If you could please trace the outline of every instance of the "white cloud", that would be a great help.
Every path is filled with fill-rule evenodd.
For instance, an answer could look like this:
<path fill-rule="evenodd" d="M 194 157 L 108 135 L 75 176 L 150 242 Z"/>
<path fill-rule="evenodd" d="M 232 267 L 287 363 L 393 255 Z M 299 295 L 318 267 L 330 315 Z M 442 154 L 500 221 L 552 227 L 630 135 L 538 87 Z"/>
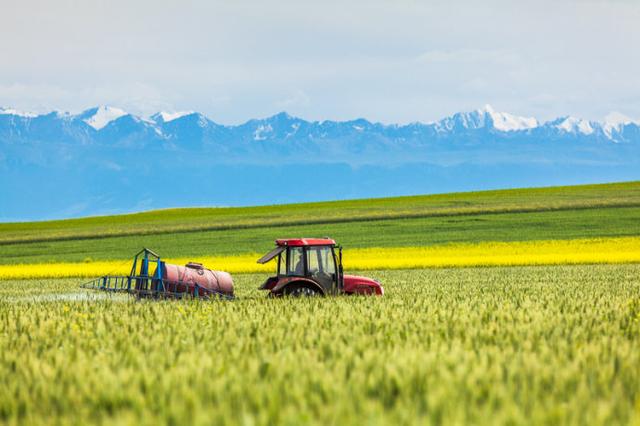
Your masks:
<path fill-rule="evenodd" d="M 351 2 L 290 0 L 274 1 L 128 1 L 92 2 L 24 0 L 5 4 L 0 19 L 0 28 L 11 37 L 1 37 L 0 105 L 25 110 L 78 110 L 98 104 L 115 105 L 132 112 L 148 114 L 161 110 L 198 110 L 222 122 L 239 122 L 248 118 L 268 115 L 282 109 L 302 110 L 311 119 L 343 119 L 363 116 L 385 122 L 436 119 L 447 113 L 491 102 L 521 115 L 536 115 L 542 119 L 563 113 L 594 119 L 616 109 L 632 116 L 640 116 L 640 58 L 630 47 L 640 45 L 640 1 L 583 1 L 573 0 L 526 2 L 491 1 L 355 1 Z"/>
<path fill-rule="evenodd" d="M 285 109 L 290 108 L 301 108 L 308 107 L 311 102 L 310 98 L 305 92 L 301 90 L 297 90 L 286 98 L 276 102 L 276 107 Z"/>
<path fill-rule="evenodd" d="M 479 64 L 486 63 L 509 64 L 517 63 L 519 58 L 517 53 L 509 50 L 487 49 L 455 49 L 451 50 L 433 50 L 422 53 L 416 58 L 419 62 L 427 64 L 471 64 L 475 63 Z"/>

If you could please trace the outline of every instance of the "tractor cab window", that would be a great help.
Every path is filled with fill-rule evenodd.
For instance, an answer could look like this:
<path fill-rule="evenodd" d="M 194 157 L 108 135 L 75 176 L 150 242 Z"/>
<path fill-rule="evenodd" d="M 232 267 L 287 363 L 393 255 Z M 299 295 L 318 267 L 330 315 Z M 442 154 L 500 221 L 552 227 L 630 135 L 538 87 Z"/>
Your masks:
<path fill-rule="evenodd" d="M 318 247 L 310 246 L 307 251 L 307 264 L 309 275 L 317 275 L 319 274 L 331 276 L 335 273 L 335 265 L 332 248 L 327 246 L 316 246 Z"/>
<path fill-rule="evenodd" d="M 278 267 L 277 271 L 279 275 L 283 275 L 286 274 L 287 269 L 286 264 L 286 252 L 284 252 L 279 255 L 278 260 Z"/>
<path fill-rule="evenodd" d="M 304 266 L 303 251 L 302 247 L 290 247 L 288 254 L 287 275 L 304 276 Z"/>

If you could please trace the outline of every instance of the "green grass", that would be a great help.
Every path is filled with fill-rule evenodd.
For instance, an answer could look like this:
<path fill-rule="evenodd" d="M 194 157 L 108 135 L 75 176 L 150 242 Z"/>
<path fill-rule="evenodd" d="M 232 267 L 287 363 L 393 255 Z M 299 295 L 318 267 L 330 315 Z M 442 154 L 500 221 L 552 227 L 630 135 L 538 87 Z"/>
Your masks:
<path fill-rule="evenodd" d="M 95 292 L 96 300 L 77 300 L 83 295 L 73 280 L 2 282 L 0 290 L 0 423 L 47 424 L 121 423 L 126 424 L 343 424 L 585 424 L 596 425 L 629 424 L 640 419 L 640 265 L 390 271 L 366 273 L 384 282 L 387 291 L 383 298 L 343 297 L 307 300 L 267 299 L 255 289 L 263 275 L 237 275 L 238 302 L 138 302 L 122 297 L 111 298 Z"/>
<path fill-rule="evenodd" d="M 0 241 L 0 264 L 72 261 L 126 259 L 145 245 L 166 257 L 181 257 L 266 252 L 272 245 L 275 238 L 295 236 L 331 236 L 347 247 L 421 246 L 454 242 L 516 241 L 640 235 L 640 183 L 503 191 L 341 202 L 238 209 L 187 209 L 47 223 L 10 224 L 0 225 Z M 212 228 L 216 217 L 225 223 L 228 228 L 197 231 L 169 231 L 183 219 L 184 226 L 196 224 L 204 228 L 208 219 Z M 117 230 L 123 236 L 111 236 L 105 229 Z M 261 214 L 266 224 L 253 223 Z M 151 218 L 160 222 L 150 229 Z M 93 238 L 85 234 L 91 230 Z"/>
<path fill-rule="evenodd" d="M 640 206 L 640 182 L 610 184 L 475 192 L 437 195 L 371 199 L 240 208 L 198 208 L 161 210 L 127 215 L 94 217 L 80 219 L 40 222 L 0 224 L 0 243 L 44 241 L 129 235 L 141 235 L 208 230 L 222 230 L 291 225 L 327 224 L 377 219 L 395 219 L 514 212 L 528 212 L 601 207 Z"/>
<path fill-rule="evenodd" d="M 292 236 L 331 236 L 347 247 L 354 248 L 360 247 L 421 246 L 454 242 L 511 241 L 626 236 L 640 235 L 640 208 L 603 208 L 599 209 L 559 211 L 539 213 L 505 213 L 501 214 L 369 221 L 320 225 L 292 226 L 185 233 L 72 240 L 0 245 L 0 264 L 17 263 L 33 263 L 63 261 L 82 261 L 88 257 L 94 260 L 114 260 L 126 258 L 144 246 L 152 248 L 165 257 L 182 257 L 206 255 L 221 255 L 268 251 L 276 238 Z"/>

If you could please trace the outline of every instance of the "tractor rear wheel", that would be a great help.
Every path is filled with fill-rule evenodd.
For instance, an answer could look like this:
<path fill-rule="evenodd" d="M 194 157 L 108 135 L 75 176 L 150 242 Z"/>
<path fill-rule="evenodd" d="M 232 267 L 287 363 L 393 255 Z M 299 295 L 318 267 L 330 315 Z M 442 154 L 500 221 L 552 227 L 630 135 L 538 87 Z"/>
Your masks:
<path fill-rule="evenodd" d="M 291 297 L 310 297 L 319 296 L 322 294 L 318 290 L 313 288 L 309 286 L 299 285 L 293 285 L 287 286 L 284 290 L 283 295 Z"/>

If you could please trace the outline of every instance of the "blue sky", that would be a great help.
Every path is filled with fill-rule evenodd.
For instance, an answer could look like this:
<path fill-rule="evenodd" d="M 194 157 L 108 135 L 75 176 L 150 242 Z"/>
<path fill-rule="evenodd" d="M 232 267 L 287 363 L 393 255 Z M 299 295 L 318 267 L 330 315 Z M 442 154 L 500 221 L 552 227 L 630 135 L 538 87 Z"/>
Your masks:
<path fill-rule="evenodd" d="M 38 112 L 59 109 L 73 112 L 98 104 L 116 105 L 138 114 L 166 111 L 199 110 L 220 123 L 238 123 L 253 117 L 263 117 L 283 110 L 308 119 L 347 119 L 362 117 L 384 122 L 431 121 L 457 111 L 475 109 L 489 102 L 497 109 L 546 120 L 563 114 L 598 120 L 611 111 L 619 111 L 638 120 L 640 113 L 640 0 L 482 1 L 252 1 L 89 1 L 26 0 L 3 3 L 0 23 L 0 105 Z"/>

